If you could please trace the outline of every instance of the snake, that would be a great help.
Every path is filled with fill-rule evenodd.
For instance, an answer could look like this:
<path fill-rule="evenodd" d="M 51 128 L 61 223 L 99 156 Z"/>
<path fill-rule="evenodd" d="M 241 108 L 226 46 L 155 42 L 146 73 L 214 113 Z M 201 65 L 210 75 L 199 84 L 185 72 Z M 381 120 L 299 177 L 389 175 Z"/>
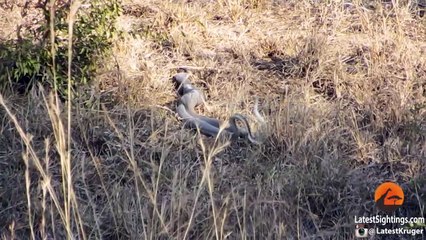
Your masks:
<path fill-rule="evenodd" d="M 204 104 L 206 102 L 204 93 L 189 82 L 189 74 L 186 72 L 181 72 L 174 75 L 172 79 L 175 85 L 179 98 L 176 110 L 178 115 L 184 122 L 184 126 L 191 129 L 198 129 L 201 134 L 210 137 L 217 137 L 221 133 L 220 128 L 222 122 L 217 119 L 197 114 L 194 110 L 196 106 Z M 236 113 L 232 115 L 229 119 L 227 127 L 222 131 L 231 135 L 232 140 L 243 138 L 247 138 L 251 143 L 260 144 L 260 142 L 253 135 L 247 119 L 244 115 Z M 237 121 L 241 121 L 245 126 L 246 130 L 237 126 Z M 255 115 L 261 117 L 257 110 L 257 102 L 256 100 L 255 109 Z M 263 117 L 259 119 L 263 122 Z"/>

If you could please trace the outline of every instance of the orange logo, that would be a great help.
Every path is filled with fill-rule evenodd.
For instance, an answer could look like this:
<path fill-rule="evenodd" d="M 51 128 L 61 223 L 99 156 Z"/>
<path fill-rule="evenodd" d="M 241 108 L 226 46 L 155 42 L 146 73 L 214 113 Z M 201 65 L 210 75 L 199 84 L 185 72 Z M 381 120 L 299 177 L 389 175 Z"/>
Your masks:
<path fill-rule="evenodd" d="M 403 204 L 404 200 L 404 194 L 401 187 L 395 183 L 391 182 L 384 182 L 376 189 L 374 197 L 376 204 L 377 207 L 381 210 L 389 213 L 394 211 Z"/>

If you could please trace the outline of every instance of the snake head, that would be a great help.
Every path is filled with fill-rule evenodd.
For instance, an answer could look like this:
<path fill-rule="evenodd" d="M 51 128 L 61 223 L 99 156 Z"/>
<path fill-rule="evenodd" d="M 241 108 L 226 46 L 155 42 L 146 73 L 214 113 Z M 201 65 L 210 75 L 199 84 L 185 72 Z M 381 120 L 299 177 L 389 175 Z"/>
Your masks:
<path fill-rule="evenodd" d="M 188 90 L 192 89 L 192 85 L 190 83 L 189 79 L 189 74 L 185 72 L 182 72 L 175 74 L 172 79 L 173 82 L 179 94 L 180 95 L 184 95 Z"/>
<path fill-rule="evenodd" d="M 198 104 L 204 103 L 205 101 L 205 97 L 204 93 L 190 83 L 189 79 L 188 79 L 190 75 L 188 73 L 182 72 L 173 76 L 173 81 L 175 85 L 175 87 L 179 95 L 182 96 L 191 93 L 197 92 L 196 94 L 198 95 L 201 100 Z"/>
<path fill-rule="evenodd" d="M 189 76 L 189 74 L 185 72 L 182 72 L 175 74 L 172 79 L 175 84 L 179 86 L 185 84 L 190 84 L 190 81 L 188 80 Z"/>
<path fill-rule="evenodd" d="M 248 135 L 250 141 L 256 144 L 261 144 L 259 143 L 265 142 L 265 137 L 264 135 L 267 128 L 267 123 L 263 116 L 260 113 L 258 107 L 259 103 L 259 99 L 256 95 L 255 100 L 255 102 L 253 110 L 253 114 L 254 114 L 259 124 L 258 130 L 261 130 L 257 132 L 256 137 L 255 139 L 250 139 L 253 136 L 249 135 L 249 137 Z"/>

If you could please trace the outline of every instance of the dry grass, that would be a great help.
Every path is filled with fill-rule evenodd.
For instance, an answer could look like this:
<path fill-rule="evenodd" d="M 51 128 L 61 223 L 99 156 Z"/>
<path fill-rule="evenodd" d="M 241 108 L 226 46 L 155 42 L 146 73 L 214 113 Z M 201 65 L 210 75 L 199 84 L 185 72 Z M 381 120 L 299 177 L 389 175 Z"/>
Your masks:
<path fill-rule="evenodd" d="M 373 196 L 374 189 L 385 180 L 397 181 L 403 188 L 406 198 L 404 206 L 395 212 L 396 216 L 425 216 L 426 186 L 426 21 L 411 14 L 405 3 L 394 6 L 378 3 L 366 5 L 358 1 L 345 5 L 340 1 L 288 1 L 256 0 L 180 1 L 145 0 L 124 3 L 125 12 L 117 24 L 128 33 L 114 48 L 114 58 L 105 61 L 94 84 L 94 96 L 90 102 L 74 101 L 72 105 L 57 105 L 52 95 L 36 88 L 26 97 L 15 95 L 0 98 L 0 170 L 0 238 L 5 239 L 301 239 L 352 239 L 354 235 L 353 215 L 376 215 Z M 204 67 L 210 69 L 194 71 L 194 82 L 208 94 L 209 111 L 203 113 L 224 119 L 236 111 L 254 118 L 251 111 L 255 94 L 261 98 L 260 108 L 268 122 L 267 129 L 258 129 L 265 139 L 263 146 L 254 146 L 244 142 L 224 143 L 196 135 L 183 127 L 173 112 L 176 98 L 170 79 L 180 65 Z M 13 29 L 11 22 L 1 21 L 2 29 Z M 2 16 L 13 15 L 12 11 L 1 10 Z"/>

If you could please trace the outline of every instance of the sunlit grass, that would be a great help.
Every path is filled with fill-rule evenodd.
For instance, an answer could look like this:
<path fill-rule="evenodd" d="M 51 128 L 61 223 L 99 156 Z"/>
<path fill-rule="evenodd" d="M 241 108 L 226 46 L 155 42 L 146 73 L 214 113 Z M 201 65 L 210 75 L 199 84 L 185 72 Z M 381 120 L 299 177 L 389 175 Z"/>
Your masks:
<path fill-rule="evenodd" d="M 353 217 L 375 213 L 373 194 L 375 187 L 385 180 L 397 181 L 403 188 L 407 203 L 394 214 L 401 216 L 424 216 L 426 148 L 426 40 L 425 20 L 410 13 L 410 8 L 402 3 L 392 8 L 378 3 L 368 6 L 358 1 L 350 5 L 337 1 L 326 3 L 311 1 L 273 1 L 235 0 L 179 2 L 180 1 L 124 1 L 124 14 L 116 24 L 128 33 L 115 44 L 112 58 L 99 63 L 98 76 L 94 79 L 91 105 L 83 99 L 68 99 L 63 103 L 51 92 L 38 85 L 26 96 L 14 94 L 0 96 L 0 164 L 2 171 L 0 175 L 0 235 L 2 239 L 333 239 L 352 239 L 354 235 Z M 171 79 L 178 66 L 192 66 L 193 83 L 206 93 L 209 107 L 197 109 L 200 113 L 224 119 L 237 112 L 247 115 L 264 142 L 261 146 L 251 145 L 247 141 L 229 142 L 223 139 L 207 138 L 184 128 L 174 112 L 176 96 Z M 259 108 L 268 125 L 261 127 L 252 112 L 256 95 L 260 100 Z"/>

